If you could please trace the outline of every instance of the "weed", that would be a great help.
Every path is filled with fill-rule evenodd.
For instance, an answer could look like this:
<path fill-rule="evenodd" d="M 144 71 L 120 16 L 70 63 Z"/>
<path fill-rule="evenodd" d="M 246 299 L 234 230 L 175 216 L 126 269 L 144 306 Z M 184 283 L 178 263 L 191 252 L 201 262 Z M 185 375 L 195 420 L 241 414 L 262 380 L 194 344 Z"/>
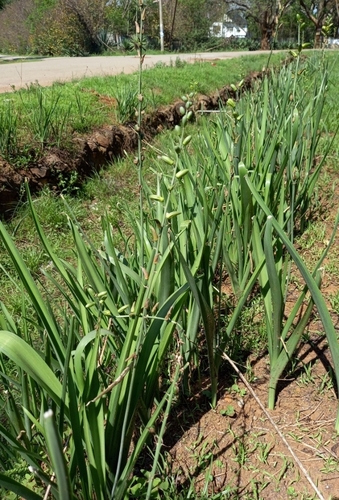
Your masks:
<path fill-rule="evenodd" d="M 299 496 L 298 493 L 293 486 L 289 486 L 287 489 L 288 498 L 290 499 L 297 498 Z"/>
<path fill-rule="evenodd" d="M 75 193 L 79 188 L 78 184 L 79 184 L 78 174 L 75 170 L 68 175 L 66 177 L 64 174 L 60 173 L 58 176 L 58 186 L 63 194 L 65 195 L 66 194 L 70 195 Z"/>
<path fill-rule="evenodd" d="M 247 394 L 247 390 L 245 388 L 241 388 L 237 385 L 239 384 L 233 384 L 230 389 L 231 392 L 235 394 L 241 396 L 239 397 L 243 397 Z"/>
<path fill-rule="evenodd" d="M 324 394 L 328 392 L 332 392 L 334 390 L 333 379 L 333 371 L 330 367 L 328 372 L 327 372 L 321 377 L 320 378 L 320 384 L 318 389 L 319 393 L 323 395 Z"/>
<path fill-rule="evenodd" d="M 330 303 L 332 308 L 334 312 L 338 314 L 339 312 L 339 292 L 336 293 L 331 295 L 330 298 Z"/>
<path fill-rule="evenodd" d="M 305 385 L 314 384 L 315 380 L 315 379 L 312 373 L 314 367 L 314 363 L 312 362 L 308 362 L 310 363 L 303 364 L 303 371 L 299 378 L 298 377 L 297 384 L 300 385 Z"/>
<path fill-rule="evenodd" d="M 277 481 L 278 483 L 283 479 L 289 468 L 293 467 L 293 466 L 292 462 L 283 455 L 281 455 L 281 456 L 283 463 L 283 464 L 281 468 L 276 477 L 277 477 Z"/>
<path fill-rule="evenodd" d="M 116 108 L 117 118 L 120 123 L 125 123 L 129 121 L 135 120 L 137 107 L 137 92 L 134 86 L 130 84 L 120 84 L 116 83 L 114 87 L 114 96 L 116 100 Z"/>
<path fill-rule="evenodd" d="M 231 446 L 234 454 L 234 456 L 233 460 L 241 466 L 244 467 L 247 462 L 249 457 L 248 454 L 248 450 L 246 444 L 243 439 L 242 439 L 238 437 L 237 442 Z"/>
<path fill-rule="evenodd" d="M 228 406 L 224 409 L 220 411 L 220 414 L 225 416 L 234 417 L 236 415 L 236 411 L 233 405 L 226 405 Z"/>
<path fill-rule="evenodd" d="M 338 460 L 331 456 L 330 456 L 323 461 L 323 464 L 321 468 L 320 467 L 320 471 L 326 474 L 334 473 L 339 471 L 339 464 Z"/>
<path fill-rule="evenodd" d="M 166 67 L 166 63 L 165 63 L 161 61 L 157 61 L 154 65 L 154 68 L 158 69 L 162 69 Z"/>
<path fill-rule="evenodd" d="M 5 158 L 10 159 L 15 157 L 18 148 L 17 131 L 17 123 L 18 119 L 17 112 L 13 108 L 12 99 L 5 99 L 2 104 L 2 106 L 0 109 L 0 150 Z"/>
<path fill-rule="evenodd" d="M 178 56 L 177 57 L 175 61 L 175 67 L 178 68 L 182 68 L 186 66 L 187 64 L 187 62 L 183 60 Z"/>
<path fill-rule="evenodd" d="M 259 461 L 265 464 L 267 464 L 269 455 L 273 447 L 270 443 L 266 443 L 260 442 L 258 444 L 258 452 L 257 454 Z"/>

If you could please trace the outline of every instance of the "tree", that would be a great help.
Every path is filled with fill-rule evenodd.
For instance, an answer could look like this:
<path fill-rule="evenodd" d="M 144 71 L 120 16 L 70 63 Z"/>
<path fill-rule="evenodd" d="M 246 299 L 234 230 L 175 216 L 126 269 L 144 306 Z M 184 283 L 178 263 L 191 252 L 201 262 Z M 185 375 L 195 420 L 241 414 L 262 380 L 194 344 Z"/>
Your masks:
<path fill-rule="evenodd" d="M 189 49 L 196 47 L 208 39 L 210 27 L 215 19 L 215 14 L 223 1 L 213 0 L 163 0 L 163 7 L 165 31 L 165 37 L 170 45 L 171 45 L 174 38 L 179 41 L 181 45 Z"/>
<path fill-rule="evenodd" d="M 101 0 L 61 0 L 69 11 L 73 13 L 88 35 L 91 41 L 92 46 L 94 50 L 100 50 L 101 46 L 100 33 L 105 27 L 106 11 L 107 13 L 106 3 Z"/>
<path fill-rule="evenodd" d="M 298 37 L 298 18 L 300 23 L 300 18 L 301 10 L 299 1 L 296 1 L 284 14 L 280 20 L 277 41 L 288 41 L 293 43 L 293 47 L 295 47 L 295 43 Z M 314 37 L 314 30 L 313 23 L 303 15 L 302 18 L 302 42 L 311 42 Z"/>
<path fill-rule="evenodd" d="M 108 0 L 106 3 L 106 13 L 107 25 L 109 32 L 113 34 L 118 40 L 121 35 L 129 35 L 134 33 L 135 29 L 135 23 L 134 25 L 136 9 L 133 4 L 133 0 Z"/>
<path fill-rule="evenodd" d="M 271 42 L 275 39 L 281 18 L 283 15 L 297 0 L 224 0 L 228 8 L 228 14 L 231 15 L 232 11 L 241 11 L 248 21 L 255 23 L 259 30 L 261 41 L 261 49 L 266 50 L 270 48 Z"/>
<path fill-rule="evenodd" d="M 314 48 L 319 48 L 322 44 L 323 34 L 323 27 L 325 23 L 329 16 L 334 16 L 339 13 L 339 8 L 337 0 L 300 0 L 300 6 L 302 11 L 313 24 L 315 28 Z"/>
<path fill-rule="evenodd" d="M 69 55 L 78 56 L 86 54 L 91 51 L 91 40 L 85 28 L 79 20 L 77 16 L 64 5 L 59 3 L 43 12 L 42 22 L 36 22 L 32 27 L 30 39 L 30 47 L 34 52 L 42 55 L 61 56 Z"/>

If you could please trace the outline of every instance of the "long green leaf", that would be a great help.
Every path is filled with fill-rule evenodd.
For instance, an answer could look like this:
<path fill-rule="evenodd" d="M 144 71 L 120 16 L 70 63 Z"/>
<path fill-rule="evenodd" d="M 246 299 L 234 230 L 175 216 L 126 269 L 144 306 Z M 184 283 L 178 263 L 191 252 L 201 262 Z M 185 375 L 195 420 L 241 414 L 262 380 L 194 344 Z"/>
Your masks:
<path fill-rule="evenodd" d="M 266 267 L 268 275 L 268 282 L 271 290 L 272 310 L 272 319 L 273 327 L 271 331 L 272 337 L 270 343 L 272 346 L 272 350 L 270 353 L 270 362 L 273 367 L 278 357 L 281 343 L 280 339 L 282 330 L 283 306 L 283 300 L 279 278 L 276 267 L 272 238 L 272 228 L 271 219 L 268 219 L 267 222 L 264 237 L 264 249 L 266 260 Z M 270 409 L 271 405 L 269 405 Z"/>
<path fill-rule="evenodd" d="M 37 382 L 38 386 L 42 387 L 56 404 L 60 407 L 62 400 L 62 385 L 49 367 L 36 351 L 23 340 L 11 332 L 5 331 L 0 331 L 0 351 L 9 358 L 20 368 L 33 378 Z M 68 411 L 68 401 L 66 400 L 65 404 Z"/>
<path fill-rule="evenodd" d="M 43 419 L 44 423 L 46 440 L 48 452 L 50 457 L 57 480 L 59 500 L 71 500 L 74 498 L 71 491 L 71 485 L 64 454 L 60 438 L 54 418 L 53 410 L 48 410 L 44 415 Z"/>
<path fill-rule="evenodd" d="M 24 287 L 29 296 L 36 311 L 47 332 L 55 353 L 58 359 L 61 370 L 64 366 L 65 349 L 62 343 L 59 330 L 56 321 L 49 308 L 42 296 L 27 267 L 24 262 L 20 253 L 15 246 L 3 224 L 0 221 L 0 237 L 2 240 Z"/>
<path fill-rule="evenodd" d="M 26 500 L 43 500 L 43 497 L 34 492 L 25 486 L 19 483 L 13 479 L 5 475 L 0 473 L 0 486 L 5 489 L 13 492 L 17 495 Z"/>

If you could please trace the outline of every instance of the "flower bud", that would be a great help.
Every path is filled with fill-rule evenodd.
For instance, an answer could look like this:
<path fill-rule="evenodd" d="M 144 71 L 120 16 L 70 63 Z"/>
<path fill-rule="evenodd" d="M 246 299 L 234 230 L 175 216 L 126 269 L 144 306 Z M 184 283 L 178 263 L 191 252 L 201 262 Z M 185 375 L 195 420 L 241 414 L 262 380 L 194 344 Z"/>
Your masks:
<path fill-rule="evenodd" d="M 164 201 L 164 197 L 157 195 L 150 195 L 150 199 L 155 201 L 162 202 Z"/>
<path fill-rule="evenodd" d="M 166 213 L 166 218 L 169 220 L 174 217 L 182 213 L 179 211 L 173 211 L 169 213 Z"/>
<path fill-rule="evenodd" d="M 173 165 L 174 163 L 174 161 L 170 158 L 167 156 L 160 156 L 159 158 L 163 161 L 169 165 Z"/>
<path fill-rule="evenodd" d="M 180 179 L 186 175 L 189 171 L 188 169 L 184 169 L 179 171 L 176 173 L 176 178 Z"/>
<path fill-rule="evenodd" d="M 192 136 L 190 135 L 184 138 L 186 139 L 183 140 L 183 144 L 184 146 L 188 145 L 192 138 Z"/>

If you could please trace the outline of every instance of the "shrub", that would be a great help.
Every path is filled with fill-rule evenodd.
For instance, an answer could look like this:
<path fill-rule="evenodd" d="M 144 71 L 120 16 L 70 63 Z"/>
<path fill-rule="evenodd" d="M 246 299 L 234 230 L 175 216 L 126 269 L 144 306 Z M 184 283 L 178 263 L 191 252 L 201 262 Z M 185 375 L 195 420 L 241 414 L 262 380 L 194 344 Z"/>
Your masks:
<path fill-rule="evenodd" d="M 0 11 L 0 50 L 4 52 L 12 52 L 22 54 L 26 53 L 29 49 L 29 41 L 30 29 L 27 21 L 34 9 L 34 4 L 33 0 L 14 0 L 14 1 L 6 5 L 4 9 Z"/>
<path fill-rule="evenodd" d="M 83 55 L 89 52 L 90 48 L 90 41 L 86 31 L 76 15 L 67 8 L 59 5 L 45 11 L 42 15 L 42 19 L 38 22 L 34 23 L 30 40 L 30 45 L 33 52 L 43 55 L 58 56 L 76 56 Z"/>

